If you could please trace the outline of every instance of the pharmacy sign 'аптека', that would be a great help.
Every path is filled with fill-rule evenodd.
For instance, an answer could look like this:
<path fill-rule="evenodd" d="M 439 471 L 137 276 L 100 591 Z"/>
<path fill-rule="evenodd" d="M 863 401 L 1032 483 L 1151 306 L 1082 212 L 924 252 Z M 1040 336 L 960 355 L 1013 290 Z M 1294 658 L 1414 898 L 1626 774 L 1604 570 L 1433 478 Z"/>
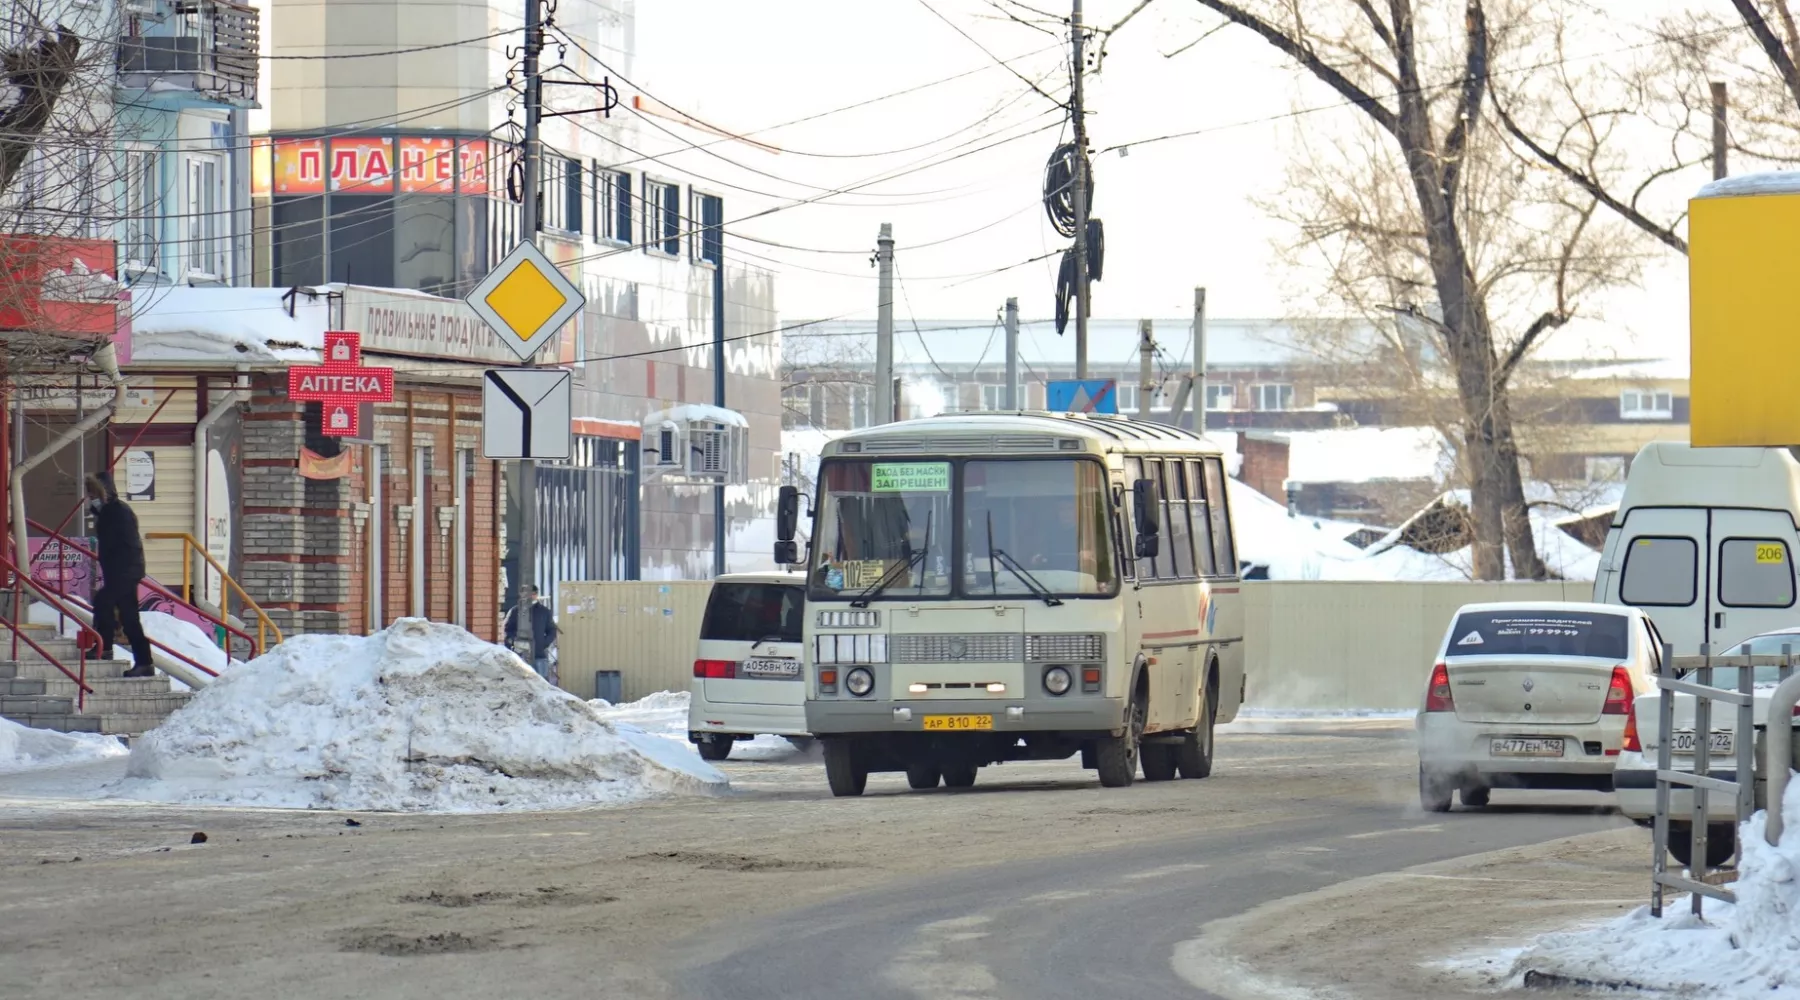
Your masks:
<path fill-rule="evenodd" d="M 289 368 L 288 395 L 292 400 L 321 403 L 321 429 L 326 436 L 355 436 L 359 431 L 359 405 L 365 403 L 390 402 L 393 397 L 394 373 L 392 368 L 362 367 L 359 333 L 346 331 L 327 331 L 324 335 L 324 363 L 319 366 L 299 366 Z"/>

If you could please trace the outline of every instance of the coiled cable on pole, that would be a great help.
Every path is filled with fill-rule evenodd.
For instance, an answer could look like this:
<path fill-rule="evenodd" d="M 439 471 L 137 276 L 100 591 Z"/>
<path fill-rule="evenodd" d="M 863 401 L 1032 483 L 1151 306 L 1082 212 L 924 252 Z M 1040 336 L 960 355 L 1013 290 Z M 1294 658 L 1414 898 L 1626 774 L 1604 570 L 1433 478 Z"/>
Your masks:
<path fill-rule="evenodd" d="M 1077 150 L 1074 143 L 1063 143 L 1055 148 L 1046 166 L 1044 182 L 1044 203 L 1048 217 L 1057 231 L 1066 238 L 1073 238 L 1076 234 L 1074 203 L 1074 182 Z"/>

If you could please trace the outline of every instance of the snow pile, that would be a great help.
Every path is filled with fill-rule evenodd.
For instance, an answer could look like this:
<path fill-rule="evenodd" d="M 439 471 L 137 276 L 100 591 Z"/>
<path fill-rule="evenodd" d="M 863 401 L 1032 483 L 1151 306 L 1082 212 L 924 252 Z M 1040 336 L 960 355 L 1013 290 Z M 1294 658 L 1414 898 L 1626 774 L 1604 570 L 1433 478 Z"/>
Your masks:
<path fill-rule="evenodd" d="M 1327 577 L 1327 566 L 1341 566 L 1361 562 L 1364 552 L 1343 539 L 1345 534 L 1337 530 L 1326 530 L 1323 522 L 1308 517 L 1290 517 L 1285 506 L 1267 497 L 1240 480 L 1227 479 L 1227 491 L 1239 561 L 1267 567 L 1269 580 L 1314 580 Z"/>
<path fill-rule="evenodd" d="M 329 320 L 328 299 L 305 289 L 294 297 L 289 315 L 288 288 L 235 288 L 172 286 L 137 290 L 132 303 L 132 362 L 160 361 L 317 362 Z"/>
<path fill-rule="evenodd" d="M 129 751 L 115 737 L 86 733 L 65 733 L 27 727 L 0 717 L 0 773 L 5 773 L 82 763 L 125 755 Z"/>
<path fill-rule="evenodd" d="M 1757 813 L 1739 830 L 1742 850 L 1735 906 L 1707 900 L 1704 920 L 1694 919 L 1684 897 L 1667 903 L 1663 920 L 1651 917 L 1647 906 L 1593 929 L 1546 935 L 1529 947 L 1514 966 L 1515 976 L 1530 970 L 1600 983 L 1628 984 L 1641 989 L 1676 992 L 1722 1000 L 1742 998 L 1800 997 L 1800 809 L 1800 782 L 1789 785 L 1784 804 L 1785 830 L 1781 846 L 1769 846 L 1764 839 L 1764 812 Z"/>
<path fill-rule="evenodd" d="M 242 661 L 231 658 L 217 645 L 205 631 L 191 623 L 162 612 L 140 612 L 140 620 L 147 637 L 169 650 L 173 650 L 217 673 L 242 665 Z M 35 603 L 27 610 L 30 623 L 57 627 L 64 638 L 77 639 L 81 628 L 75 620 L 42 603 Z M 114 661 L 132 662 L 133 654 L 127 645 L 115 644 L 113 654 Z M 189 686 L 176 677 L 167 676 L 172 689 L 179 691 L 192 690 Z M 164 649 L 157 648 L 156 655 L 168 656 Z"/>
<path fill-rule="evenodd" d="M 331 809 L 473 812 L 592 806 L 666 795 L 723 791 L 724 775 L 661 740 L 606 722 L 586 703 L 545 683 L 512 653 L 453 626 L 409 618 L 371 636 L 304 635 L 291 638 L 264 656 L 224 674 L 159 727 L 136 742 L 120 795 L 170 802 Z"/>
<path fill-rule="evenodd" d="M 691 696 L 689 692 L 664 691 L 649 695 L 640 700 L 614 706 L 600 699 L 589 702 L 602 718 L 622 729 L 629 728 L 654 738 L 670 741 L 697 755 L 694 745 L 688 741 L 688 719 Z M 770 761 L 791 758 L 800 751 L 784 737 L 758 734 L 753 740 L 734 743 L 729 759 Z"/>
<path fill-rule="evenodd" d="M 1431 427 L 1357 427 L 1283 433 L 1289 445 L 1289 481 L 1304 483 L 1361 483 L 1421 480 L 1440 484 L 1454 472 L 1454 454 L 1440 431 Z"/>

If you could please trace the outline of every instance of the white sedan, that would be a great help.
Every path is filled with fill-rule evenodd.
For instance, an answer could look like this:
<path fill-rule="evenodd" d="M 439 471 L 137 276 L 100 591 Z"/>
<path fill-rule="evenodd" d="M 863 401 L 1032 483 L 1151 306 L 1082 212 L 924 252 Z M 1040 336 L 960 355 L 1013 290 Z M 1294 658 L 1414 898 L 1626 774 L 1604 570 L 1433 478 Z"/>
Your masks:
<path fill-rule="evenodd" d="M 1660 692 L 1652 690 L 1637 699 L 1615 771 L 1616 796 L 1621 813 L 1647 827 L 1655 816 L 1655 771 L 1660 742 Z M 1736 849 L 1736 802 L 1732 796 L 1715 792 L 1707 795 L 1707 867 L 1718 868 L 1731 858 Z M 1709 735 L 1710 775 L 1728 781 L 1736 781 L 1736 706 L 1714 701 Z M 1673 698 L 1674 742 L 1670 752 L 1674 770 L 1693 771 L 1697 738 L 1695 731 L 1696 701 L 1691 695 L 1677 693 Z M 1693 791 L 1684 787 L 1671 787 L 1669 851 L 1683 866 L 1691 866 Z M 1753 669 L 1754 698 L 1753 723 L 1758 731 L 1766 727 L 1770 697 L 1782 677 L 1783 667 L 1759 666 Z M 1786 647 L 1800 656 L 1800 628 L 1757 635 L 1748 642 L 1752 656 L 1782 656 Z M 1736 670 L 1716 668 L 1711 683 L 1714 687 L 1736 688 Z M 1724 651 L 1723 655 L 1738 655 L 1742 645 Z"/>
<path fill-rule="evenodd" d="M 1467 807 L 1487 806 L 1492 788 L 1610 790 L 1633 698 L 1651 687 L 1661 643 L 1649 618 L 1636 608 L 1582 603 L 1534 602 L 1465 605 L 1453 617 L 1430 675 L 1422 710 L 1418 716 L 1420 800 L 1426 811 L 1447 812 L 1456 793 Z"/>

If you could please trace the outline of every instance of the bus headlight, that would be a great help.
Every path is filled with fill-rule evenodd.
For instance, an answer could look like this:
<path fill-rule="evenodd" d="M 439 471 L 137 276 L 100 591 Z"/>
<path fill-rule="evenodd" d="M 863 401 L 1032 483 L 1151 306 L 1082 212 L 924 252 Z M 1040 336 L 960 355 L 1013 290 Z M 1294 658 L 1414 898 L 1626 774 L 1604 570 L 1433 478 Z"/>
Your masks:
<path fill-rule="evenodd" d="M 868 669 L 859 667 L 850 671 L 845 675 L 844 682 L 846 690 L 854 696 L 867 696 L 874 688 L 874 679 L 872 674 Z"/>
<path fill-rule="evenodd" d="M 1072 685 L 1072 678 L 1068 669 L 1062 666 L 1052 666 L 1046 670 L 1043 676 L 1043 683 L 1046 691 L 1053 695 L 1062 695 L 1069 691 Z"/>

